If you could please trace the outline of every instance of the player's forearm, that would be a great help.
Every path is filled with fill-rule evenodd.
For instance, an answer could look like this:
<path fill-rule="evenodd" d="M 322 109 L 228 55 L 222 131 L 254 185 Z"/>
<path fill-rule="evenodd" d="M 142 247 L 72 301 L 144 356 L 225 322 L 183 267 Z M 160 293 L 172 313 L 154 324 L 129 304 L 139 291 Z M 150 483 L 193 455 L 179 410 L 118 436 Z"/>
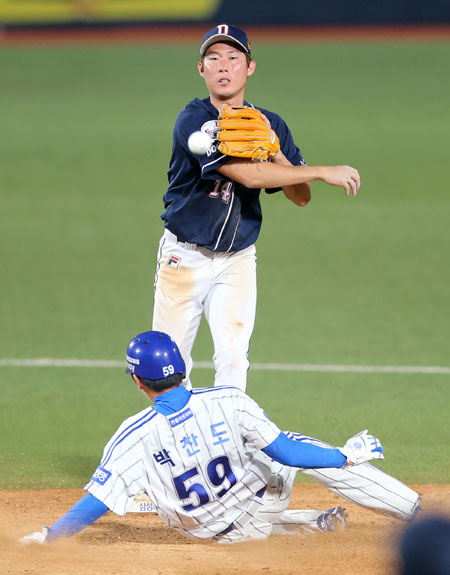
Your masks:
<path fill-rule="evenodd" d="M 222 174 L 230 179 L 238 182 L 249 188 L 275 188 L 305 184 L 317 180 L 321 180 L 330 185 L 343 187 L 347 196 L 351 193 L 355 196 L 360 187 L 360 176 L 357 170 L 349 166 L 296 166 L 286 165 L 274 162 L 256 162 L 233 158 L 217 170 Z"/>
<path fill-rule="evenodd" d="M 267 455 L 278 462 L 292 467 L 309 468 L 342 468 L 346 463 L 347 459 L 338 448 L 332 449 L 318 446 L 311 443 L 295 441 L 287 437 L 284 433 L 281 433 L 272 443 L 262 450 Z"/>
<path fill-rule="evenodd" d="M 232 159 L 217 170 L 223 175 L 242 184 L 248 188 L 272 188 L 290 186 L 294 186 L 298 184 L 307 184 L 315 180 L 320 180 L 324 178 L 322 172 L 324 168 L 319 166 L 297 166 L 285 165 L 268 162 L 256 162 L 244 160 L 238 160 Z"/>
<path fill-rule="evenodd" d="M 298 206 L 302 207 L 306 206 L 309 202 L 311 198 L 311 193 L 309 184 L 305 183 L 303 184 L 299 184 L 292 186 L 284 186 L 283 191 L 286 197 L 291 201 Z"/>
<path fill-rule="evenodd" d="M 77 533 L 94 522 L 108 511 L 108 507 L 94 496 L 89 493 L 81 499 L 62 517 L 48 530 L 47 540 L 51 541 L 63 537 L 67 537 Z"/>
<path fill-rule="evenodd" d="M 283 186 L 283 191 L 286 197 L 296 205 L 302 207 L 306 206 L 309 202 L 311 198 L 311 194 L 310 187 L 309 183 L 302 183 L 298 184 L 292 185 L 287 185 Z M 274 157 L 273 163 L 281 165 L 290 166 L 294 165 L 286 158 L 281 149 L 275 158 Z"/>

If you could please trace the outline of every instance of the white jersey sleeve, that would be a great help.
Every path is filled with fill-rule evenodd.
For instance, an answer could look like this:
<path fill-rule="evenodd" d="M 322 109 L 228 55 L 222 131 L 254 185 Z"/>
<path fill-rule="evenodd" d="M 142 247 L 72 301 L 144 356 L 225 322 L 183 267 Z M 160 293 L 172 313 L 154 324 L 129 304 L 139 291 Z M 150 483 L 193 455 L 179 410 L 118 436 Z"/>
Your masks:
<path fill-rule="evenodd" d="M 268 417 L 259 405 L 245 393 L 236 396 L 236 411 L 238 415 L 239 426 L 246 449 L 250 452 L 262 449 L 274 441 L 281 431 Z"/>
<path fill-rule="evenodd" d="M 233 521 L 240 520 L 246 515 L 260 492 L 266 488 L 271 471 L 272 461 L 259 451 L 276 439 L 280 432 L 279 428 L 269 420 L 260 407 L 244 393 L 233 387 L 216 387 L 193 390 L 189 401 L 179 412 L 166 416 L 150 408 L 125 421 L 107 445 L 101 463 L 85 488 L 116 513 L 124 514 L 129 499 L 141 491 L 146 492 L 155 505 L 160 516 L 167 524 L 200 538 L 210 538 L 226 529 Z"/>
<path fill-rule="evenodd" d="M 120 515 L 124 515 L 129 501 L 137 494 L 145 491 L 146 484 L 142 479 L 145 475 L 145 467 L 143 457 L 143 451 L 142 434 L 150 420 L 159 415 L 152 408 L 148 408 L 124 421 L 105 447 L 101 461 L 85 488 L 89 492 L 107 505 L 109 509 Z"/>

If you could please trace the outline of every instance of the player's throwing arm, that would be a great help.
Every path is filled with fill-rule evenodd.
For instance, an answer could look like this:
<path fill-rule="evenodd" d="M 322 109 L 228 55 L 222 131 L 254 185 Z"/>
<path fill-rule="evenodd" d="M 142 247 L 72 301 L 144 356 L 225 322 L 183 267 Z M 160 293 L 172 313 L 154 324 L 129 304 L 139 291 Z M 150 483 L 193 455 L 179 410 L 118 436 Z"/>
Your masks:
<path fill-rule="evenodd" d="M 233 106 L 223 105 L 219 114 L 217 138 L 219 145 L 219 149 L 223 154 L 246 161 L 229 162 L 219 170 L 224 174 L 242 183 L 250 188 L 271 188 L 309 183 L 315 180 L 321 180 L 330 185 L 343 187 L 346 195 L 356 195 L 361 183 L 358 170 L 348 165 L 330 166 L 293 166 L 288 162 L 277 162 L 278 156 L 282 155 L 278 136 L 270 127 L 268 119 L 258 110 L 244 106 Z"/>
<path fill-rule="evenodd" d="M 345 166 L 338 166 L 324 167 L 321 169 L 322 175 L 321 179 L 326 183 L 331 185 L 343 187 L 347 196 L 350 194 L 350 190 L 355 197 L 360 187 L 360 176 L 358 170 L 349 166 L 343 165 Z"/>

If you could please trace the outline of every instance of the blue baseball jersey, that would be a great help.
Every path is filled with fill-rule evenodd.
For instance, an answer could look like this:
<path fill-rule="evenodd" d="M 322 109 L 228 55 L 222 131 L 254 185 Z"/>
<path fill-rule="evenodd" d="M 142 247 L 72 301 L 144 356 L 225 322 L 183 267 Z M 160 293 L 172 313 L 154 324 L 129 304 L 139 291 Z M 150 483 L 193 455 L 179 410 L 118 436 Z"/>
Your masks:
<path fill-rule="evenodd" d="M 215 134 L 218 112 L 208 98 L 201 100 L 196 98 L 187 105 L 178 116 L 174 127 L 172 156 L 168 173 L 169 186 L 164 198 L 165 211 L 161 215 L 165 226 L 181 241 L 192 243 L 220 252 L 234 252 L 252 245 L 257 239 L 261 228 L 262 214 L 259 196 L 261 189 L 250 189 L 237 182 L 227 179 L 216 170 L 231 159 L 219 151 Z M 262 108 L 257 108 L 269 119 L 272 128 L 278 135 L 282 152 L 293 165 L 305 165 L 300 151 L 296 146 L 288 126 L 280 116 Z M 190 134 L 199 130 L 205 131 L 213 137 L 213 143 L 206 155 L 200 156 L 190 152 L 187 143 Z M 282 188 L 265 190 L 271 194 Z M 248 106 L 255 107 L 246 102 Z"/>

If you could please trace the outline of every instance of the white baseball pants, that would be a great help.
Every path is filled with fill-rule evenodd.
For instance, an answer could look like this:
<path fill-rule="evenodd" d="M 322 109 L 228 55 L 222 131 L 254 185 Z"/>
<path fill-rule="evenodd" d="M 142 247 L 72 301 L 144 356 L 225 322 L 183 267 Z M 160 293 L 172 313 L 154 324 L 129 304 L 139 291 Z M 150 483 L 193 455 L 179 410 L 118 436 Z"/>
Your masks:
<path fill-rule="evenodd" d="M 185 384 L 190 390 L 191 386 L 189 378 L 193 363 L 191 353 L 203 312 L 209 325 L 214 346 L 215 385 L 234 385 L 245 392 L 247 380 L 249 344 L 254 325 L 256 306 L 256 250 L 254 245 L 234 253 L 214 252 L 196 245 L 177 241 L 176 236 L 166 229 L 159 244 L 155 282 L 153 319 L 152 330 L 166 332 L 175 340 L 186 363 L 186 377 Z"/>
<path fill-rule="evenodd" d="M 302 473 L 312 476 L 320 483 L 338 495 L 350 501 L 386 515 L 393 516 L 405 521 L 413 518 L 419 504 L 420 496 L 408 486 L 370 463 L 370 461 L 362 464 L 346 467 L 342 469 L 333 468 L 315 469 L 299 469 Z M 324 447 L 335 448 L 332 446 L 319 440 L 299 434 L 286 432 L 289 436 L 297 441 L 304 441 Z"/>
<path fill-rule="evenodd" d="M 220 543 L 227 543 L 255 539 L 260 539 L 279 534 L 311 533 L 318 529 L 317 520 L 324 511 L 311 509 L 303 510 L 287 510 L 291 496 L 294 480 L 298 470 L 313 477 L 323 485 L 335 493 L 352 502 L 381 513 L 406 521 L 413 519 L 419 507 L 420 495 L 403 483 L 368 462 L 340 469 L 333 468 L 317 469 L 302 469 L 294 468 L 272 461 L 272 474 L 264 496 L 260 498 L 256 497 L 250 513 L 244 514 L 240 520 L 234 522 L 234 529 L 228 533 L 215 537 Z M 332 448 L 334 447 L 316 439 L 302 435 L 285 432 L 296 441 L 304 441 L 324 447 Z M 259 453 L 258 457 L 267 458 L 263 453 Z"/>

